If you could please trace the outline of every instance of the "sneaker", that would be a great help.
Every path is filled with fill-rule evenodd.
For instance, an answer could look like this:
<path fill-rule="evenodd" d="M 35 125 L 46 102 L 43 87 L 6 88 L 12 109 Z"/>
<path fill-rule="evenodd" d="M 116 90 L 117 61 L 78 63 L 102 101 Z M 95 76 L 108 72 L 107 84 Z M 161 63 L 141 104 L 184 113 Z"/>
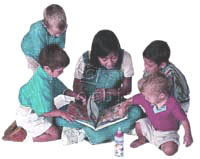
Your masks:
<path fill-rule="evenodd" d="M 85 137 L 85 133 L 84 130 L 80 129 L 82 130 L 79 129 L 66 127 L 63 127 L 61 138 L 61 139 L 63 143 L 63 144 L 68 145 L 76 143 L 83 141 Z"/>

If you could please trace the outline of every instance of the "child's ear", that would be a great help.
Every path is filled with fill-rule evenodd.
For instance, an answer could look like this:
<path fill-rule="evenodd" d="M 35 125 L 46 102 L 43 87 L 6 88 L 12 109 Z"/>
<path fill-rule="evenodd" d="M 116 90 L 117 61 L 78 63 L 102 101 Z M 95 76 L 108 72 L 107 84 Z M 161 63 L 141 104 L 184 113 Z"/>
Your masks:
<path fill-rule="evenodd" d="M 48 67 L 50 66 L 43 66 L 43 68 L 45 72 L 50 73 L 51 71 L 52 70 Z"/>
<path fill-rule="evenodd" d="M 167 62 L 162 62 L 159 66 L 159 68 L 163 68 L 167 66 Z"/>
<path fill-rule="evenodd" d="M 160 100 L 164 100 L 166 98 L 166 94 L 164 93 L 160 93 L 159 98 Z"/>

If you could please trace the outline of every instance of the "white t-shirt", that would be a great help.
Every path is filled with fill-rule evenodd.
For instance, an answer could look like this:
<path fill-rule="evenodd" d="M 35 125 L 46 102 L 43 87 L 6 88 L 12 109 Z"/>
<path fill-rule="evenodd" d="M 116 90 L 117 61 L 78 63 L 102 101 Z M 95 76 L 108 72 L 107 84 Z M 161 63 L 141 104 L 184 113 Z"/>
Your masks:
<path fill-rule="evenodd" d="M 124 77 L 132 77 L 134 75 L 134 71 L 132 62 L 132 58 L 130 54 L 128 52 L 124 51 L 124 54 L 121 67 L 121 71 L 124 73 Z M 84 62 L 83 56 L 81 56 L 78 61 L 76 65 L 75 71 L 74 78 L 78 79 L 82 79 L 83 77 L 84 69 L 86 64 Z M 90 52 L 89 53 L 90 55 Z"/>

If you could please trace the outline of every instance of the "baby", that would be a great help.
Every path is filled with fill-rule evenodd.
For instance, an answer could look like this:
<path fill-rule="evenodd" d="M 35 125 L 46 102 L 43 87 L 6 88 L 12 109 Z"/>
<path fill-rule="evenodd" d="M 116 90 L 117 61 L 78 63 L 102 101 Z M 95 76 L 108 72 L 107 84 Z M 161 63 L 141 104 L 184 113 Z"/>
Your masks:
<path fill-rule="evenodd" d="M 126 101 L 124 105 L 121 106 L 119 113 L 123 114 L 130 104 L 136 104 L 141 106 L 144 110 L 147 116 L 148 117 L 140 119 L 136 123 L 136 131 L 138 139 L 132 142 L 131 145 L 132 148 L 135 148 L 148 142 L 149 142 L 155 145 L 160 149 L 167 155 L 171 155 L 175 154 L 178 150 L 179 142 L 179 136 L 177 132 L 179 125 L 179 121 L 183 126 L 185 131 L 184 140 L 184 145 L 189 146 L 192 144 L 193 140 L 191 133 L 190 125 L 187 117 L 180 105 L 175 99 L 175 98 L 169 95 L 169 84 L 168 80 L 164 74 L 158 73 L 154 73 L 156 74 L 151 74 L 145 77 L 139 81 L 140 89 L 141 93 L 134 96 Z"/>

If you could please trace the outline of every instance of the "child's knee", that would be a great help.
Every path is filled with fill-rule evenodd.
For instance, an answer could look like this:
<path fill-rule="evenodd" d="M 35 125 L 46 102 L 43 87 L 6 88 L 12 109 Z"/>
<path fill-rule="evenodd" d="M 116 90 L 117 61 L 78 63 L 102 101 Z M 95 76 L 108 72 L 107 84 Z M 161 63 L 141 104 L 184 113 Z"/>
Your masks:
<path fill-rule="evenodd" d="M 171 156 L 175 154 L 178 150 L 178 145 L 174 142 L 171 141 L 166 143 L 162 145 L 161 144 L 161 149 L 167 156 Z"/>

